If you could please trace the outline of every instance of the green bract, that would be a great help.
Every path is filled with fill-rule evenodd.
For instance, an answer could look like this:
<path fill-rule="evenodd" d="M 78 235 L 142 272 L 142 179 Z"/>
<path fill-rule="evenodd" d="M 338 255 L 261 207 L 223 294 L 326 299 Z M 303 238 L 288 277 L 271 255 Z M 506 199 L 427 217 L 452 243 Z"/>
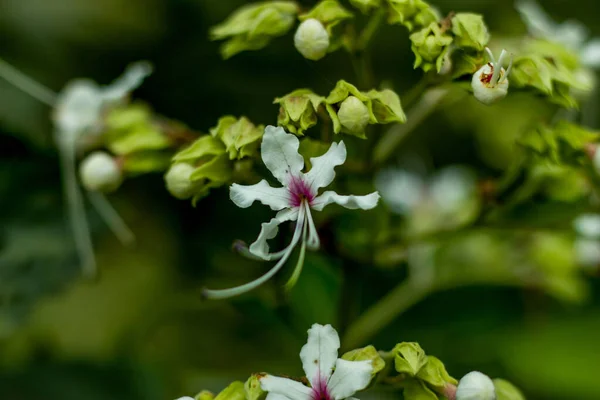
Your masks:
<path fill-rule="evenodd" d="M 579 166 L 585 161 L 586 157 L 585 146 L 589 143 L 598 140 L 599 136 L 597 132 L 590 131 L 577 125 L 564 121 L 562 121 L 552 127 L 541 125 L 533 130 L 528 132 L 519 139 L 518 143 L 528 151 L 530 155 L 548 162 L 555 164 L 562 164 Z"/>
<path fill-rule="evenodd" d="M 291 29 L 295 22 L 295 18 L 298 11 L 298 6 L 295 2 L 287 1 L 269 1 L 242 6 L 231 15 L 222 23 L 211 28 L 210 33 L 211 40 L 220 40 L 230 38 L 221 48 L 222 57 L 226 59 L 240 52 L 247 50 L 257 50 L 266 46 L 272 38 L 283 35 Z"/>
<path fill-rule="evenodd" d="M 392 351 L 394 355 L 395 368 L 397 372 L 406 374 L 412 377 L 416 376 L 419 372 L 427 363 L 427 357 L 424 351 L 417 342 L 403 342 L 396 345 Z"/>
<path fill-rule="evenodd" d="M 320 2 L 312 9 L 308 12 L 297 17 L 302 21 L 313 18 L 319 21 L 323 24 L 330 35 L 334 34 L 333 33 L 332 29 L 338 24 L 343 21 L 354 17 L 354 14 L 346 9 L 336 0 L 325 0 Z"/>
<path fill-rule="evenodd" d="M 438 73 L 440 72 L 445 54 L 449 51 L 449 47 L 453 40 L 451 36 L 442 31 L 442 30 L 437 22 L 433 22 L 426 27 L 410 35 L 410 39 L 412 43 L 411 48 L 416 57 L 414 68 L 420 67 L 426 72 L 435 67 Z"/>
<path fill-rule="evenodd" d="M 405 122 L 406 118 L 402 109 L 399 97 L 393 91 L 388 89 L 381 91 L 372 90 L 368 92 L 361 92 L 353 85 L 341 79 L 325 100 L 326 109 L 329 115 L 332 120 L 335 134 L 341 132 L 353 135 L 361 138 L 365 138 L 365 129 L 367 124 L 385 124 L 395 122 Z"/>
<path fill-rule="evenodd" d="M 399 23 L 407 27 L 410 32 L 419 29 L 439 20 L 439 16 L 436 10 L 423 0 L 386 0 L 389 8 L 388 17 L 388 23 L 393 24 Z"/>
<path fill-rule="evenodd" d="M 240 159 L 244 157 L 256 155 L 258 151 L 258 147 L 264 131 L 264 125 L 256 126 L 245 117 L 238 118 L 231 116 L 224 116 L 218 120 L 217 126 L 210 129 L 210 134 L 214 137 L 219 139 L 224 143 L 230 159 Z"/>
<path fill-rule="evenodd" d="M 408 379 L 403 385 L 404 389 L 403 394 L 403 399 L 418 400 L 438 400 L 438 396 L 429 388 L 422 381 L 414 379 Z"/>
<path fill-rule="evenodd" d="M 214 394 L 208 391 L 203 391 L 194 397 L 195 400 L 213 400 L 215 396 L 214 395 Z"/>
<path fill-rule="evenodd" d="M 451 377 L 446 370 L 444 364 L 437 358 L 433 356 L 427 356 L 427 361 L 424 367 L 418 372 L 417 377 L 433 388 L 438 392 L 442 392 L 447 385 L 450 384 L 457 385 L 457 380 Z"/>
<path fill-rule="evenodd" d="M 382 370 L 385 366 L 385 362 L 378 352 L 375 347 L 370 345 L 366 347 L 350 351 L 344 354 L 341 358 L 345 360 L 352 361 L 358 361 L 371 360 L 373 369 L 371 374 L 374 376 Z"/>
<path fill-rule="evenodd" d="M 213 400 L 246 400 L 246 394 L 244 386 L 244 383 L 239 381 L 235 381 L 217 395 Z"/>
<path fill-rule="evenodd" d="M 308 89 L 298 89 L 280 98 L 276 98 L 274 104 L 280 104 L 279 115 L 278 114 L 277 124 L 283 127 L 288 131 L 299 135 L 303 135 L 304 131 L 313 126 L 317 123 L 317 112 L 320 105 L 324 103 L 325 98 L 317 95 Z"/>
<path fill-rule="evenodd" d="M 493 379 L 494 384 L 496 393 L 496 400 L 526 400 L 522 392 L 509 382 L 505 380 L 501 379 Z"/>
<path fill-rule="evenodd" d="M 260 384 L 259 375 L 253 375 L 245 382 L 245 388 L 246 400 L 263 400 L 267 397 L 267 392 L 263 391 Z"/>
<path fill-rule="evenodd" d="M 381 4 L 382 0 L 350 0 L 350 3 L 355 7 L 359 9 L 362 13 L 367 14 L 373 10 L 381 6 Z"/>
<path fill-rule="evenodd" d="M 454 44 L 461 48 L 473 49 L 477 51 L 483 51 L 490 38 L 490 35 L 482 16 L 478 14 L 468 13 L 457 13 L 452 19 L 452 31 L 455 36 Z"/>

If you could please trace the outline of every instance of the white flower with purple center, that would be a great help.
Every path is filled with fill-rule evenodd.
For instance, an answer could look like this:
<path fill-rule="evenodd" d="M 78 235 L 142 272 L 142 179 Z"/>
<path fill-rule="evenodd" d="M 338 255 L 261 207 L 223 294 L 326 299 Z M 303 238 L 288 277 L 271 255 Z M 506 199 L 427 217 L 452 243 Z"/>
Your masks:
<path fill-rule="evenodd" d="M 327 205 L 335 203 L 349 209 L 373 209 L 377 204 L 380 196 L 377 191 L 363 196 L 350 195 L 346 196 L 339 195 L 333 191 L 326 191 L 319 195 L 319 189 L 330 185 L 335 176 L 334 168 L 344 163 L 346 159 L 346 148 L 344 142 L 332 143 L 326 154 L 311 159 L 312 168 L 307 173 L 303 173 L 304 159 L 298 152 L 299 140 L 295 135 L 286 133 L 281 127 L 267 126 L 261 143 L 261 155 L 264 163 L 273 175 L 284 187 L 273 188 L 264 180 L 249 186 L 233 184 L 230 189 L 230 198 L 238 207 L 248 208 L 257 200 L 278 213 L 270 221 L 262 224 L 262 229 L 256 241 L 247 248 L 239 249 L 250 257 L 266 260 L 279 260 L 275 266 L 261 277 L 244 285 L 229 289 L 219 290 L 211 290 L 205 289 L 203 293 L 206 298 L 227 298 L 247 292 L 261 285 L 277 273 L 287 261 L 295 247 L 301 242 L 301 251 L 298 263 L 287 286 L 293 286 L 301 271 L 306 247 L 312 250 L 318 249 L 320 245 L 319 237 L 312 217 L 311 210 L 321 211 Z M 267 241 L 277 236 L 279 224 L 288 221 L 296 221 L 296 227 L 290 244 L 281 251 L 270 253 Z"/>
<path fill-rule="evenodd" d="M 263 390 L 268 392 L 266 400 L 333 400 L 352 399 L 352 395 L 368 386 L 372 378 L 373 369 L 371 360 L 359 361 L 349 361 L 338 358 L 338 350 L 340 346 L 339 336 L 334 328 L 330 325 L 324 325 L 314 324 L 308 331 L 308 340 L 301 350 L 300 355 L 304 371 L 311 387 L 295 380 L 269 375 L 265 375 L 260 378 L 260 383 Z"/>

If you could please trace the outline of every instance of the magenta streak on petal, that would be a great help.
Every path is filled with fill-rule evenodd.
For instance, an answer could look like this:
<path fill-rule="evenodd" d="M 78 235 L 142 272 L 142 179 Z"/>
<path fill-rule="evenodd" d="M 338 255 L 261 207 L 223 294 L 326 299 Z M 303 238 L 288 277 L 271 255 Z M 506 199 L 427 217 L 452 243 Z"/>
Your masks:
<path fill-rule="evenodd" d="M 290 205 L 293 207 L 299 207 L 302 203 L 303 200 L 307 200 L 309 205 L 312 205 L 312 201 L 314 200 L 316 193 L 313 192 L 308 184 L 300 177 L 291 177 L 288 187 L 288 191 L 290 198 Z"/>
<path fill-rule="evenodd" d="M 322 377 L 319 377 L 317 383 L 313 385 L 312 392 L 312 399 L 310 400 L 333 400 L 333 399 L 329 393 L 327 386 L 327 380 Z"/>

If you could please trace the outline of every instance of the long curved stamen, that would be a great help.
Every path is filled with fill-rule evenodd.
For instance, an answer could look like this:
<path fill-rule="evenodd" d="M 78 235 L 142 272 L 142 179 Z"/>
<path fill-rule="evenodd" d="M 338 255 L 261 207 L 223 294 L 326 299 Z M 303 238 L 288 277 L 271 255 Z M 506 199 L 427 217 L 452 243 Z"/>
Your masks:
<path fill-rule="evenodd" d="M 286 252 L 274 267 L 265 274 L 259 278 L 243 285 L 228 289 L 217 290 L 203 289 L 202 296 L 208 299 L 223 299 L 237 296 L 252 290 L 258 287 L 273 277 L 283 266 L 290 256 L 293 250 L 298 243 L 305 223 L 305 212 L 304 207 L 300 207 L 297 223 L 292 240 Z"/>
<path fill-rule="evenodd" d="M 52 107 L 55 105 L 57 97 L 56 93 L 18 70 L 0 58 L 0 75 L 6 80 L 13 85 L 34 98 Z"/>
<path fill-rule="evenodd" d="M 84 274 L 90 277 L 94 277 L 96 273 L 96 265 L 92 241 L 81 192 L 77 180 L 75 166 L 75 146 L 74 142 L 64 142 L 59 139 L 57 141 L 59 148 L 59 155 L 63 172 L 63 184 L 68 206 L 69 220 L 73 234 L 76 249 L 79 256 Z"/>
<path fill-rule="evenodd" d="M 302 242 L 299 256 L 295 267 L 292 274 L 284 286 L 285 291 L 290 291 L 294 287 L 298 280 L 301 274 L 304 264 L 306 250 L 307 244 L 307 238 L 308 224 L 304 224 L 302 235 Z M 308 206 L 305 201 L 304 205 L 308 210 Z"/>
<path fill-rule="evenodd" d="M 495 58 L 490 48 L 488 47 L 485 48 L 485 49 L 492 64 L 495 64 L 496 62 Z"/>
<path fill-rule="evenodd" d="M 511 53 L 511 57 L 508 68 L 507 68 L 505 73 L 502 79 L 500 80 L 503 82 L 508 79 L 508 77 L 511 71 L 513 64 L 513 57 Z"/>
<path fill-rule="evenodd" d="M 320 239 L 317 232 L 312 216 L 308 202 L 305 201 L 304 204 L 306 208 L 306 217 L 309 230 L 308 239 L 307 243 L 310 250 L 317 250 L 320 246 Z"/>
<path fill-rule="evenodd" d="M 504 49 L 503 49 L 498 60 L 498 62 L 493 64 L 494 68 L 493 69 L 493 74 L 491 80 L 491 85 L 495 86 L 498 82 L 499 77 L 502 69 L 503 63 L 504 60 L 507 53 Z"/>
<path fill-rule="evenodd" d="M 102 193 L 89 191 L 88 190 L 87 194 L 91 202 L 110 229 L 124 245 L 129 245 L 136 241 L 133 233 Z"/>

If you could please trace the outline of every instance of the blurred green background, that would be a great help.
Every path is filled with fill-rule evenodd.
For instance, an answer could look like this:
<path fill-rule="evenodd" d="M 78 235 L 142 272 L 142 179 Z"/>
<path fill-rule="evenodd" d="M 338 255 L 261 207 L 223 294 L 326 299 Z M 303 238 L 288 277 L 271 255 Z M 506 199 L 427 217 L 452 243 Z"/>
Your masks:
<path fill-rule="evenodd" d="M 207 389 L 217 391 L 236 378 L 244 380 L 253 372 L 300 374 L 298 354 L 311 323 L 332 323 L 341 333 L 367 307 L 406 277 L 405 269 L 380 269 L 349 257 L 337 258 L 327 251 L 309 255 L 301 281 L 288 298 L 281 293 L 277 279 L 258 292 L 227 302 L 201 302 L 198 291 L 207 281 L 220 288 L 259 276 L 265 265 L 244 260 L 229 250 L 234 239 L 252 240 L 271 214 L 266 208 L 238 209 L 229 201 L 226 188 L 215 190 L 195 208 L 167 194 L 160 174 L 131 179 L 110 199 L 137 235 L 137 246 L 124 249 L 90 209 L 101 276 L 94 282 L 82 280 L 65 220 L 58 157 L 52 141 L 51 110 L 0 79 L 0 398 L 8 400 L 170 399 Z M 336 52 L 317 63 L 307 62 L 292 48 L 290 35 L 278 39 L 261 51 L 243 53 L 227 61 L 220 60 L 217 43 L 209 42 L 207 31 L 245 1 L 225 0 L 0 0 L 0 57 L 57 92 L 73 77 L 89 77 L 102 84 L 112 81 L 132 60 L 147 59 L 155 65 L 155 72 L 133 96 L 150 103 L 157 113 L 182 121 L 204 133 L 224 114 L 245 115 L 257 123 L 276 123 L 277 110 L 272 99 L 304 86 L 326 94 L 338 79 L 355 79 L 346 53 Z M 475 369 L 514 382 L 531 399 L 600 399 L 598 364 L 600 357 L 600 284 L 590 278 L 590 296 L 577 304 L 559 301 L 539 291 L 511 287 L 474 285 L 429 295 L 373 338 L 375 347 L 386 350 L 401 341 L 418 341 L 428 353 L 441 358 L 455 378 Z M 532 98 L 515 96 L 515 101 L 500 111 L 485 111 L 492 130 L 468 112 L 476 107 L 469 98 L 438 112 L 403 146 L 401 154 L 426 153 L 435 167 L 462 162 L 476 167 L 480 176 L 498 176 L 508 163 L 514 135 L 501 131 L 528 119 L 538 106 Z M 415 71 L 405 28 L 385 26 L 373 40 L 372 61 L 377 80 L 390 82 L 401 97 L 420 77 L 421 71 Z M 430 2 L 446 13 L 453 10 L 483 13 L 493 35 L 521 35 L 525 30 L 510 1 L 451 0 Z M 542 1 L 555 19 L 578 18 L 600 36 L 596 16 L 600 9 L 596 1 Z M 380 394 L 364 395 L 360 398 L 385 398 Z"/>

